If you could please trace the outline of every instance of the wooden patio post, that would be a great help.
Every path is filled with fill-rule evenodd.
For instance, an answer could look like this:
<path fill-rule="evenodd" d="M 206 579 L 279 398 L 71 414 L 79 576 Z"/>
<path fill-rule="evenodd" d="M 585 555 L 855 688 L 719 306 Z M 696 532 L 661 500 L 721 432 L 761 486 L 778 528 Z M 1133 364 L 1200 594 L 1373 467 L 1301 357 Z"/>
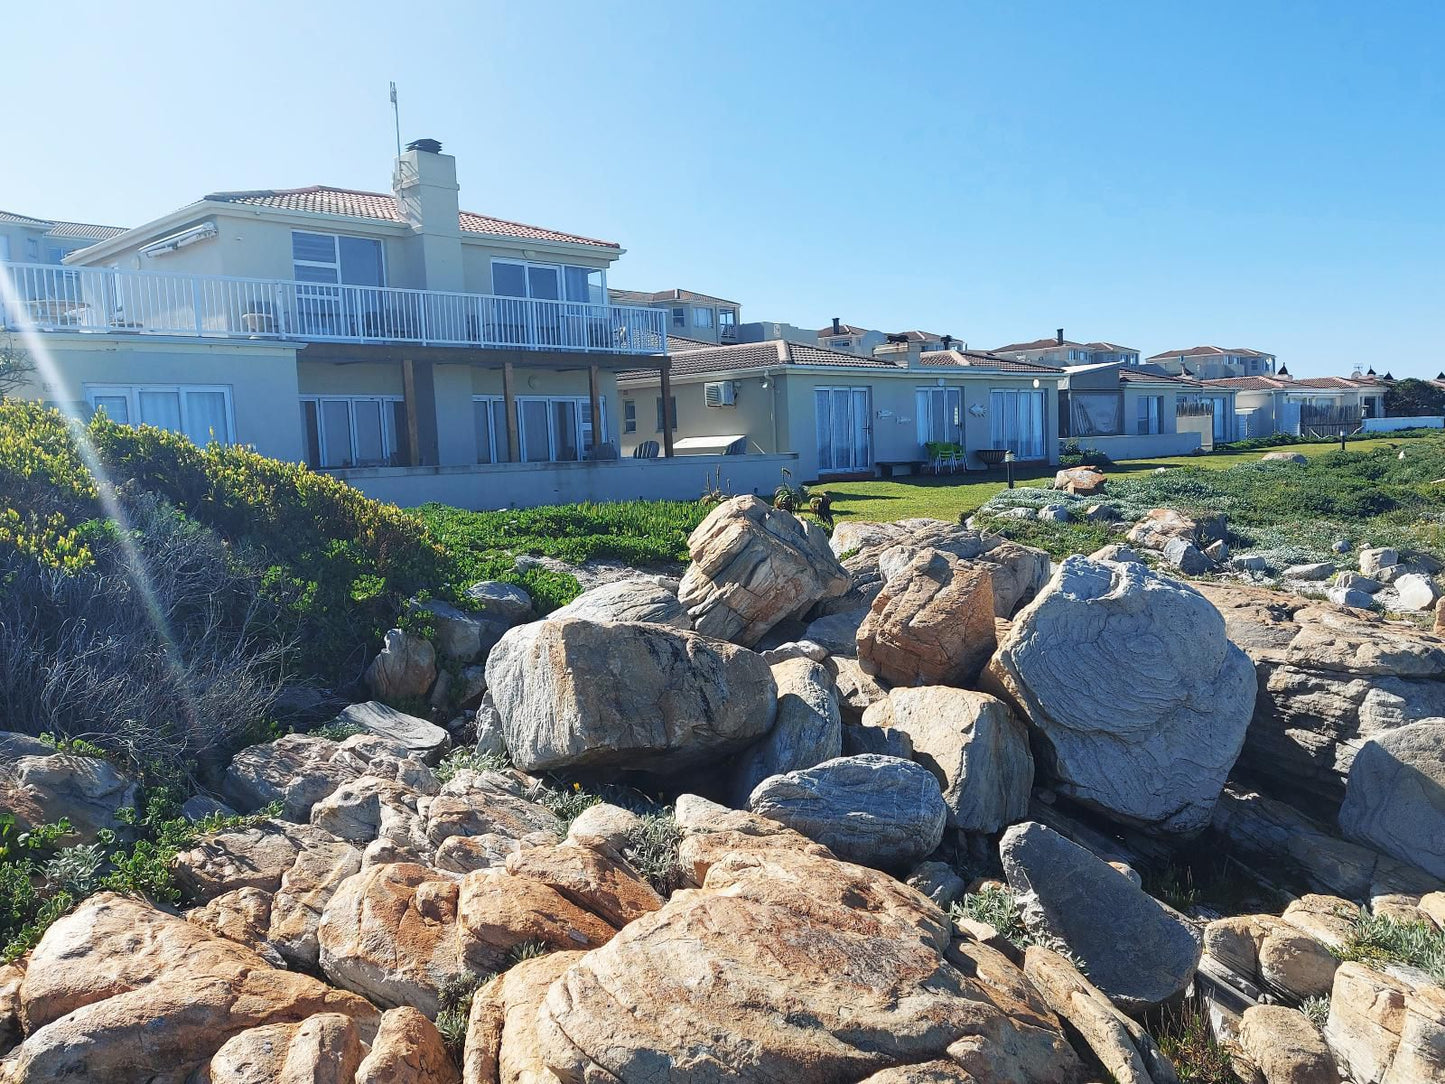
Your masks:
<path fill-rule="evenodd" d="M 668 457 L 674 456 L 673 431 L 676 419 L 673 417 L 670 369 L 670 359 L 663 358 L 660 368 L 660 388 L 662 400 L 663 430 L 663 456 Z"/>
<path fill-rule="evenodd" d="M 589 385 L 590 405 L 592 421 L 592 436 L 591 451 L 593 460 L 597 458 L 596 452 L 603 441 L 603 424 L 600 388 L 600 366 L 594 363 L 589 366 Z"/>
<path fill-rule="evenodd" d="M 514 367 L 512 362 L 508 361 L 503 363 L 503 391 L 507 433 L 507 462 L 519 462 L 519 435 L 514 386 Z"/>
<path fill-rule="evenodd" d="M 402 361 L 404 404 L 407 431 L 406 435 L 407 445 L 407 465 L 414 467 L 420 465 L 420 446 L 419 419 L 414 364 L 411 359 L 407 358 Z"/>

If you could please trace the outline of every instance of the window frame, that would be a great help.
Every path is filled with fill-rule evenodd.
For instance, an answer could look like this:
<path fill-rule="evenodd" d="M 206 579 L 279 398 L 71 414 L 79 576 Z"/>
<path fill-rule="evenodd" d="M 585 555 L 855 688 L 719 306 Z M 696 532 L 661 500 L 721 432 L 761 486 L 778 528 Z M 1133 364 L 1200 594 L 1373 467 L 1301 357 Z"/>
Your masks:
<path fill-rule="evenodd" d="M 403 435 L 397 431 L 395 404 L 404 403 L 404 396 L 387 394 L 373 395 L 347 395 L 318 393 L 299 395 L 299 401 L 303 422 L 303 441 L 308 442 L 310 438 L 305 411 L 308 403 L 315 405 L 317 436 L 313 469 L 327 470 L 363 469 L 400 465 L 394 461 L 402 451 Z M 359 402 L 376 403 L 380 406 L 382 457 L 381 463 L 356 463 L 358 449 L 357 413 L 354 405 Z M 346 403 L 348 416 L 347 431 L 350 459 L 347 463 L 329 465 L 324 462 L 327 445 L 326 425 L 322 405 L 329 402 Z M 312 462 L 312 449 L 308 447 L 305 451 L 308 463 Z"/>
<path fill-rule="evenodd" d="M 635 399 L 623 399 L 623 434 L 635 434 L 637 430 L 637 422 L 636 411 L 637 403 Z"/>
<path fill-rule="evenodd" d="M 290 233 L 292 241 L 292 253 L 291 257 L 293 280 L 312 286 L 325 287 L 384 288 L 389 284 L 389 269 L 387 263 L 386 245 L 382 239 L 360 234 L 346 234 L 315 230 L 291 229 Z M 373 243 L 378 251 L 381 283 L 377 284 L 361 283 L 347 283 L 342 278 L 341 237 Z M 331 239 L 333 259 L 330 263 L 311 260 L 298 260 L 295 255 L 295 238 L 298 234 Z M 334 267 L 336 278 L 331 282 L 305 280 L 295 270 L 301 267 Z"/>
<path fill-rule="evenodd" d="M 929 443 L 955 443 L 961 446 L 964 442 L 964 387 L 955 385 L 924 385 L 915 387 L 915 425 L 919 445 L 923 446 Z M 943 398 L 944 428 L 956 430 L 956 437 L 945 434 L 931 434 L 933 418 L 932 399 L 935 395 Z M 948 416 L 951 404 L 954 409 L 953 419 L 949 420 Z"/>
<path fill-rule="evenodd" d="M 143 383 L 123 384 L 85 383 L 81 391 L 92 412 L 96 409 L 95 398 L 126 398 L 128 418 L 123 424 L 135 425 L 154 424 L 141 420 L 140 393 L 173 393 L 177 396 L 181 428 L 177 430 L 165 429 L 193 439 L 189 432 L 189 409 L 187 397 L 190 393 L 219 393 L 223 396 L 225 421 L 228 432 L 223 438 L 212 438 L 223 444 L 237 444 L 232 387 L 227 385 L 165 383 Z"/>
<path fill-rule="evenodd" d="M 507 256 L 492 256 L 489 261 L 490 295 L 511 300 L 532 300 L 562 305 L 606 304 L 608 298 L 607 273 L 606 268 L 591 267 L 581 264 L 572 264 Z M 521 267 L 528 292 L 524 295 L 502 295 L 496 288 L 495 270 L 498 264 Z M 530 292 L 532 282 L 531 269 L 556 270 L 558 277 L 558 289 L 559 295 L 557 299 L 533 297 Z M 568 297 L 568 269 L 584 272 L 588 283 L 589 298 L 581 300 Z M 593 274 L 601 276 L 597 299 L 592 299 L 590 279 Z"/>
<path fill-rule="evenodd" d="M 715 307 L 703 305 L 693 305 L 692 310 L 692 320 L 691 327 L 695 330 L 701 330 L 714 331 L 717 326 L 717 315 Z"/>
<path fill-rule="evenodd" d="M 590 435 L 594 423 L 589 419 L 591 404 L 590 395 L 526 395 L 515 397 L 518 431 L 518 455 L 521 462 L 549 463 L 570 462 L 584 462 L 591 446 Z M 547 424 L 547 459 L 530 460 L 527 453 L 527 428 L 524 422 L 523 406 L 529 403 L 545 403 Z M 577 459 L 557 459 L 557 404 L 572 404 L 574 411 L 574 437 L 578 453 Z M 596 444 L 606 443 L 608 437 L 607 414 L 607 400 L 605 395 L 598 400 L 601 411 L 601 435 Z"/>

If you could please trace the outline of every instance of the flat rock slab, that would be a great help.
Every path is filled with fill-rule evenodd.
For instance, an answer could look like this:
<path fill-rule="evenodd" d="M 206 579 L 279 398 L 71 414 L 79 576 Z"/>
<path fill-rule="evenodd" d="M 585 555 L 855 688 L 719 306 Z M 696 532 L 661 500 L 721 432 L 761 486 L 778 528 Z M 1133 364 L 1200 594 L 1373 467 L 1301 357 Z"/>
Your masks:
<path fill-rule="evenodd" d="M 1006 829 L 1000 843 L 1000 854 L 1008 884 L 1020 902 L 1022 917 L 1033 932 L 1064 945 L 1081 960 L 1091 982 L 1124 1012 L 1139 1013 L 1162 1005 L 1181 995 L 1191 980 L 1202 953 L 1201 939 L 1193 928 L 1104 861 L 1040 823 L 1028 822 Z"/>
<path fill-rule="evenodd" d="M 689 630 L 692 624 L 675 592 L 651 579 L 638 578 L 612 582 L 586 591 L 571 602 L 548 615 L 548 620 L 561 620 L 574 617 L 595 621 L 602 621 L 661 624 Z"/>
<path fill-rule="evenodd" d="M 805 770 L 792 772 L 765 780 L 753 791 L 749 804 L 751 812 L 783 824 L 822 844 L 846 860 L 882 869 L 908 869 L 932 852 L 942 839 L 948 812 L 936 780 L 928 770 L 908 760 L 873 754 L 836 758 Z"/>
<path fill-rule="evenodd" d="M 431 764 L 435 764 L 450 746 L 450 737 L 444 729 L 423 719 L 398 711 L 379 701 L 371 701 L 351 705 L 338 714 L 334 723 L 358 726 L 401 747 L 407 752 Z"/>

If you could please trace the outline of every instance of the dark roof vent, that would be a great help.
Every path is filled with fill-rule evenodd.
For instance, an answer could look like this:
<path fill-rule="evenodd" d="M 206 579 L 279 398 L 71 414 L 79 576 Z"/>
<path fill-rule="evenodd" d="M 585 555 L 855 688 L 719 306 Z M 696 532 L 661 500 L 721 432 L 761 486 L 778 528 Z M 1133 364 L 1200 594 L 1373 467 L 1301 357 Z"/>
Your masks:
<path fill-rule="evenodd" d="M 837 335 L 841 334 L 840 318 L 836 317 L 832 317 L 832 334 Z"/>
<path fill-rule="evenodd" d="M 1058 328 L 1056 334 L 1056 344 L 1061 346 L 1065 343 L 1064 328 Z"/>
<path fill-rule="evenodd" d="M 953 336 L 950 334 L 945 334 L 941 339 L 944 351 L 951 350 L 953 340 Z"/>
<path fill-rule="evenodd" d="M 886 336 L 887 343 L 896 344 L 906 344 L 910 341 L 907 333 L 891 333 Z"/>
<path fill-rule="evenodd" d="M 427 138 L 422 138 L 411 142 L 406 145 L 407 150 L 436 154 L 442 153 L 442 145 L 438 140 Z"/>
<path fill-rule="evenodd" d="M 1277 371 L 1277 375 L 1281 376 L 1285 376 L 1290 375 L 1286 365 L 1281 365 Z"/>

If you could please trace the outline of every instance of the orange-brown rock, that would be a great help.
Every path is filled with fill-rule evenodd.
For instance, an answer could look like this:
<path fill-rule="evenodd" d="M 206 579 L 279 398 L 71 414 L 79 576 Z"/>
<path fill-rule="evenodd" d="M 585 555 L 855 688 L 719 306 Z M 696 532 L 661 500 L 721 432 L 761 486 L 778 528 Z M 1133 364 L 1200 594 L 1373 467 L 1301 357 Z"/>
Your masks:
<path fill-rule="evenodd" d="M 997 646 L 994 619 L 993 589 L 988 569 L 938 550 L 926 549 L 914 556 L 904 569 L 889 579 L 875 599 L 858 632 L 858 661 L 863 670 L 895 685 L 970 685 Z"/>
<path fill-rule="evenodd" d="M 318 1013 L 338 1013 L 351 1017 L 364 1038 L 372 1033 L 379 1017 L 374 1007 L 356 995 L 332 988 L 311 977 L 271 968 L 252 951 L 142 902 L 102 892 L 53 924 L 30 955 L 19 996 L 26 1038 L 0 1064 L 0 1080 L 13 1084 L 61 1080 L 102 1084 L 139 1079 L 177 1082 L 205 1066 L 230 1036 L 266 1024 L 299 1022 Z"/>
<path fill-rule="evenodd" d="M 462 1079 L 464 1084 L 538 1084 L 546 1079 L 546 1067 L 541 1063 L 536 1034 L 537 1011 L 550 986 L 574 963 L 583 957 L 583 952 L 557 952 L 521 962 L 491 981 L 474 996 L 470 1012 Z"/>
<path fill-rule="evenodd" d="M 441 1036 L 432 1022 L 413 1007 L 399 1007 L 384 1014 L 369 1052 L 357 1070 L 354 1084 L 458 1084 L 460 1076 L 445 1047 Z"/>
<path fill-rule="evenodd" d="M 552 888 L 568 900 L 618 928 L 647 913 L 659 909 L 664 901 L 646 880 L 623 859 L 614 860 L 594 849 L 571 843 L 564 843 L 556 846 L 531 848 L 514 853 L 507 858 L 505 868 L 508 874 L 538 882 Z"/>
<path fill-rule="evenodd" d="M 352 1084 L 365 1052 L 362 1036 L 351 1018 L 341 1014 L 321 1012 L 300 1023 L 272 1024 L 250 1029 L 232 1037 L 218 1050 L 209 1063 L 206 1084 Z"/>
<path fill-rule="evenodd" d="M 226 938 L 251 949 L 273 966 L 284 967 L 286 962 L 268 941 L 272 910 L 272 894 L 258 888 L 242 888 L 221 895 L 202 906 L 189 911 L 184 917 L 218 936 Z"/>

